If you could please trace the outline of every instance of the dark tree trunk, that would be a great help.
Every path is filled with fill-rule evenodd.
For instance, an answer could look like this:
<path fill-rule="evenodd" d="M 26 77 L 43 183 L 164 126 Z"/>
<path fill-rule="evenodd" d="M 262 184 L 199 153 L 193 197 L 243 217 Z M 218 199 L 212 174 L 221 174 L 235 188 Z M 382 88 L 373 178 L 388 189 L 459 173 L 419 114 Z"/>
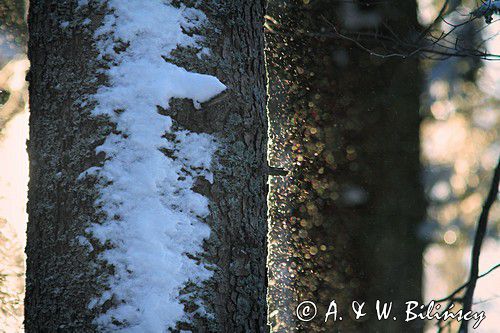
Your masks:
<path fill-rule="evenodd" d="M 416 332 L 421 330 L 420 323 L 405 324 L 402 308 L 404 301 L 421 299 L 422 255 L 423 244 L 417 239 L 417 227 L 426 212 L 420 178 L 419 147 L 419 99 L 421 78 L 417 60 L 385 60 L 374 57 L 350 43 L 333 37 L 331 23 L 340 28 L 343 20 L 352 23 L 354 18 L 347 15 L 345 7 L 350 2 L 310 1 L 270 1 L 268 9 L 270 30 L 267 34 L 268 46 L 267 52 L 270 92 L 269 108 L 272 164 L 289 170 L 289 176 L 282 181 L 288 184 L 273 191 L 272 195 L 282 199 L 270 205 L 271 219 L 275 221 L 270 232 L 270 320 L 276 332 L 309 331 Z M 401 34 L 407 34 L 416 23 L 416 6 L 413 1 L 396 6 L 380 5 L 358 9 L 362 15 L 377 15 Z M 318 316 L 310 322 L 301 322 L 294 312 L 299 302 L 312 300 L 318 305 Z M 395 302 L 393 312 L 399 320 L 376 321 L 375 304 L 376 299 Z M 353 300 L 366 301 L 365 309 L 368 315 L 357 322 L 347 313 Z M 342 321 L 333 322 L 333 316 L 325 323 L 325 314 L 331 300 L 336 300 Z M 365 24 L 371 21 L 365 16 L 361 21 Z"/>
<path fill-rule="evenodd" d="M 100 25 L 105 9 L 92 1 L 85 11 L 76 10 L 77 1 L 31 1 L 29 14 L 30 102 L 31 107 L 29 152 L 30 158 L 29 213 L 27 259 L 26 332 L 55 332 L 59 331 L 88 332 L 97 330 L 92 323 L 95 316 L 116 305 L 109 301 L 91 310 L 87 307 L 91 299 L 100 296 L 105 288 L 105 278 L 114 272 L 96 256 L 106 249 L 97 242 L 92 242 L 93 251 L 88 254 L 88 246 L 78 241 L 90 223 L 105 219 L 93 205 L 98 193 L 96 185 L 91 179 L 77 180 L 78 176 L 90 167 L 102 165 L 105 156 L 95 155 L 95 149 L 113 129 L 113 124 L 103 118 L 91 116 L 92 104 L 84 106 L 79 102 L 82 96 L 91 95 L 107 80 L 100 73 L 92 34 Z M 195 331 L 240 332 L 259 332 L 266 331 L 266 160 L 265 66 L 263 56 L 263 19 L 264 3 L 260 0 L 217 1 L 205 0 L 196 4 L 207 16 L 210 23 L 201 33 L 212 52 L 210 58 L 201 60 L 189 49 L 180 48 L 174 52 L 174 62 L 190 71 L 215 75 L 228 89 L 220 96 L 202 106 L 202 113 L 185 100 L 173 100 L 169 109 L 158 111 L 172 116 L 176 126 L 195 132 L 209 133 L 217 137 L 223 146 L 216 154 L 213 184 L 200 181 L 195 190 L 210 199 L 210 215 L 207 221 L 212 230 L 201 259 L 214 266 L 214 276 L 196 292 L 213 318 L 197 318 L 190 322 L 179 323 L 177 328 Z M 86 29 L 77 23 L 87 17 L 93 22 Z M 178 1 L 188 6 L 194 6 L 192 1 Z M 188 314 L 191 305 L 188 301 L 185 305 Z M 61 22 L 69 22 L 64 29 Z"/>
<path fill-rule="evenodd" d="M 85 247 L 77 242 L 77 237 L 85 234 L 84 230 L 90 221 L 96 221 L 100 219 L 93 204 L 98 194 L 93 183 L 77 181 L 78 175 L 90 167 L 99 164 L 94 152 L 96 147 L 103 142 L 111 127 L 107 123 L 92 117 L 90 113 L 91 107 L 78 107 L 77 102 L 81 96 L 94 93 L 103 79 L 97 84 L 91 81 L 96 75 L 97 65 L 97 53 L 92 44 L 92 31 L 75 29 L 68 30 L 61 28 L 61 22 L 74 20 L 76 1 L 31 1 L 28 20 L 29 30 L 28 56 L 32 66 L 28 74 L 30 107 L 30 139 L 28 146 L 30 161 L 30 175 L 28 200 L 27 263 L 25 314 L 25 327 L 27 332 L 54 332 L 67 330 L 82 332 L 95 330 L 92 321 L 97 313 L 88 310 L 87 305 L 93 297 L 97 297 L 104 289 L 99 277 L 105 273 L 92 267 L 98 260 L 93 256 L 88 256 Z M 103 14 L 102 9 L 94 13 L 97 18 Z"/>
<path fill-rule="evenodd" d="M 208 17 L 214 30 L 207 29 L 208 45 L 215 55 L 210 62 L 202 63 L 189 55 L 189 50 L 180 50 L 179 63 L 189 70 L 212 74 L 219 78 L 229 88 L 220 96 L 203 106 L 204 110 L 202 114 L 182 101 L 176 101 L 169 112 L 181 127 L 197 132 L 211 133 L 222 139 L 225 147 L 217 153 L 220 167 L 215 173 L 215 184 L 200 184 L 199 191 L 211 199 L 211 216 L 208 222 L 212 229 L 212 235 L 206 245 L 208 261 L 218 267 L 214 278 L 202 293 L 215 314 L 216 320 L 209 324 L 213 332 L 267 332 L 266 316 L 267 312 L 266 300 L 267 274 L 266 268 L 267 202 L 267 117 L 265 112 L 266 96 L 263 26 L 264 0 L 236 0 L 218 1 L 202 1 L 201 7 Z"/>

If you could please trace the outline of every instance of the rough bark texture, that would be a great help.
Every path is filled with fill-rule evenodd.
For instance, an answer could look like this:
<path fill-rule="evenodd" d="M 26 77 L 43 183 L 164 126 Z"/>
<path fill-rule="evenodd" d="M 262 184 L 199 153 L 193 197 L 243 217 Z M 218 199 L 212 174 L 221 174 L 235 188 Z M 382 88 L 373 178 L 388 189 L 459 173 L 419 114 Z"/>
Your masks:
<path fill-rule="evenodd" d="M 29 150 L 31 163 L 30 172 L 27 277 L 26 332 L 88 332 L 96 330 L 91 323 L 96 313 L 87 309 L 88 301 L 103 291 L 102 279 L 112 272 L 96 260 L 95 255 L 101 250 L 96 243 L 92 255 L 88 255 L 85 247 L 76 241 L 89 223 L 101 220 L 93 204 L 97 194 L 92 181 L 77 182 L 77 175 L 92 166 L 99 166 L 104 156 L 95 156 L 94 150 L 113 128 L 106 120 L 93 118 L 89 115 L 92 105 L 82 107 L 78 102 L 81 96 L 92 94 L 106 79 L 96 75 L 98 65 L 92 42 L 92 33 L 99 24 L 103 9 L 95 4 L 85 13 L 75 13 L 76 1 L 31 1 L 29 17 L 29 56 L 32 68 L 29 76 L 30 86 L 31 124 Z M 199 60 L 189 48 L 175 51 L 176 62 L 189 70 L 215 75 L 228 87 L 225 93 L 202 106 L 203 112 L 194 109 L 191 102 L 180 100 L 172 101 L 170 110 L 158 110 L 173 116 L 177 126 L 193 131 L 210 133 L 216 136 L 224 148 L 218 152 L 214 184 L 200 183 L 196 190 L 210 198 L 211 215 L 207 221 L 212 229 L 211 238 L 206 242 L 204 258 L 215 267 L 214 277 L 199 291 L 214 319 L 195 318 L 191 323 L 179 323 L 178 328 L 201 332 L 258 332 L 266 330 L 266 155 L 265 74 L 263 54 L 263 1 L 209 1 L 194 2 L 207 14 L 210 24 L 202 32 L 212 53 L 210 60 Z M 77 25 L 80 14 L 93 19 L 87 30 Z M 61 22 L 70 22 L 66 29 L 61 28 Z M 112 304 L 104 304 L 104 308 L 93 311 L 103 311 Z M 195 6 L 189 1 L 182 1 L 184 5 Z M 186 304 L 186 310 L 190 312 L 190 304 Z"/>
<path fill-rule="evenodd" d="M 94 149 L 102 143 L 110 128 L 106 123 L 90 116 L 91 105 L 82 108 L 78 102 L 82 96 L 94 93 L 100 81 L 95 81 L 98 66 L 96 62 L 97 54 L 92 45 L 92 32 L 99 24 L 99 14 L 103 11 L 96 8 L 92 15 L 92 26 L 87 30 L 75 25 L 81 20 L 76 13 L 76 1 L 31 1 L 28 20 L 29 28 L 29 40 L 28 55 L 32 65 L 28 75 L 30 102 L 30 139 L 28 146 L 30 161 L 30 177 L 28 198 L 27 265 L 26 310 L 25 326 L 27 332 L 54 332 L 63 331 L 90 332 L 94 330 L 92 323 L 95 314 L 87 309 L 88 302 L 103 290 L 99 278 L 105 275 L 96 264 L 95 256 L 89 256 L 86 247 L 79 244 L 77 237 L 85 234 L 84 230 L 89 223 L 99 221 L 93 202 L 96 198 L 97 191 L 91 181 L 77 182 L 78 175 L 90 167 L 100 165 Z M 61 22 L 72 22 L 67 28 L 61 27 Z"/>
<path fill-rule="evenodd" d="M 384 60 L 370 56 L 365 52 L 342 40 L 320 36 L 333 30 L 323 17 L 339 27 L 342 21 L 352 19 L 345 14 L 342 2 L 277 0 L 268 2 L 269 27 L 267 57 L 270 82 L 270 97 L 269 106 L 272 165 L 289 169 L 289 176 L 284 179 L 287 186 L 277 187 L 271 194 L 280 200 L 269 203 L 274 228 L 270 229 L 270 320 L 275 332 L 415 332 L 421 330 L 420 323 L 406 325 L 401 307 L 406 300 L 420 300 L 423 244 L 417 239 L 417 227 L 426 212 L 420 182 L 419 145 L 419 107 L 420 79 L 417 60 Z M 376 12 L 397 32 L 403 34 L 415 23 L 415 2 L 405 2 L 395 6 L 381 4 L 357 8 L 362 15 Z M 295 309 L 299 303 L 307 300 L 314 301 L 318 308 L 318 316 L 310 322 L 302 322 L 295 316 Z M 399 320 L 377 321 L 375 315 L 375 303 L 376 299 L 395 302 L 392 310 Z M 365 301 L 368 314 L 363 320 L 354 321 L 348 310 L 353 300 Z M 333 316 L 325 323 L 325 314 L 331 300 L 336 300 L 342 321 L 333 322 Z"/>
<path fill-rule="evenodd" d="M 187 49 L 177 50 L 177 63 L 190 70 L 215 76 L 229 88 L 223 94 L 202 105 L 203 111 L 195 110 L 189 101 L 176 100 L 166 112 L 174 118 L 180 127 L 193 131 L 211 133 L 219 139 L 224 148 L 218 152 L 214 184 L 199 183 L 198 191 L 210 198 L 211 217 L 207 221 L 212 228 L 212 236 L 206 243 L 206 260 L 217 267 L 213 278 L 201 292 L 211 312 L 215 313 L 215 319 L 206 323 L 197 322 L 180 324 L 179 328 L 206 327 L 213 332 L 266 332 L 266 235 L 267 231 L 266 212 L 266 190 L 267 170 L 266 166 L 267 122 L 265 107 L 266 100 L 263 26 L 264 0 L 231 0 L 219 1 L 211 0 L 202 2 L 198 6 L 207 16 L 210 23 L 202 34 L 207 37 L 206 43 L 213 53 L 210 61 L 201 62 Z"/>

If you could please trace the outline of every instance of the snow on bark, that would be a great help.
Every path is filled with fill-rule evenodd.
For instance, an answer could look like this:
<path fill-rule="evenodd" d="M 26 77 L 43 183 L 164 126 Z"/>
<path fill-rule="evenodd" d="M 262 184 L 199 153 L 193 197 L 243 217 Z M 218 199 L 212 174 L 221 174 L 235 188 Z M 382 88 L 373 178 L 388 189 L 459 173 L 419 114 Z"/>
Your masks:
<path fill-rule="evenodd" d="M 193 46 L 204 52 L 199 44 L 203 37 L 196 35 L 187 35 L 184 31 L 203 25 L 206 18 L 201 11 L 160 0 L 110 0 L 106 2 L 109 12 L 95 37 L 102 59 L 109 60 L 109 69 L 103 70 L 109 81 L 109 86 L 101 87 L 93 97 L 98 104 L 92 112 L 97 116 L 107 115 L 117 127 L 97 150 L 107 155 L 103 167 L 86 171 L 82 176 L 92 173 L 98 177 L 100 196 L 95 205 L 107 215 L 105 222 L 92 224 L 87 231 L 101 242 L 110 244 L 111 248 L 101 253 L 101 258 L 114 267 L 114 273 L 108 281 L 109 291 L 89 304 L 89 309 L 112 299 L 114 306 L 95 320 L 100 329 L 128 332 L 163 332 L 185 316 L 178 292 L 189 281 L 199 283 L 211 276 L 211 271 L 186 255 L 201 252 L 203 240 L 209 237 L 210 229 L 202 220 L 209 214 L 208 199 L 192 190 L 197 177 L 203 177 L 211 181 L 210 167 L 217 144 L 213 136 L 175 128 L 170 117 L 158 113 L 158 106 L 168 109 L 169 100 L 173 98 L 189 98 L 198 109 L 201 104 L 222 92 L 226 87 L 215 77 L 188 71 L 164 60 L 178 46 Z"/>

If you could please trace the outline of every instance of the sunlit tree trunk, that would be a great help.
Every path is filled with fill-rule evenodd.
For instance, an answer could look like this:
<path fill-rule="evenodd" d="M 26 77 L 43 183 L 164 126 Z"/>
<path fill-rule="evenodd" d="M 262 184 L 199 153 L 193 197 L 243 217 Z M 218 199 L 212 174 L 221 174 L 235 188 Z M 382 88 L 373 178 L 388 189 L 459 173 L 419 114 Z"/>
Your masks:
<path fill-rule="evenodd" d="M 332 27 L 370 30 L 379 27 L 383 19 L 399 33 L 405 36 L 416 23 L 416 4 L 411 1 L 402 3 L 361 7 L 354 2 L 272 0 L 268 6 L 269 23 L 267 56 L 270 92 L 269 110 L 271 129 L 271 164 L 289 170 L 289 176 L 282 180 L 287 186 L 275 186 L 272 195 L 281 199 L 271 203 L 270 210 L 275 229 L 270 230 L 270 320 L 276 332 L 306 331 L 336 331 L 385 332 L 420 331 L 420 323 L 408 325 L 404 323 L 403 302 L 421 299 L 422 245 L 417 236 L 418 226 L 424 216 L 424 202 L 420 179 L 419 148 L 419 98 L 421 77 L 417 60 L 389 60 L 374 57 L 349 42 L 335 37 Z M 295 309 L 299 303 L 306 300 L 315 301 L 319 313 L 313 321 L 303 322 L 296 317 Z M 392 310 L 399 320 L 376 321 L 375 304 L 376 299 L 395 302 Z M 356 322 L 348 313 L 352 300 L 366 301 L 366 317 Z M 336 300 L 342 320 L 323 322 L 331 300 Z M 381 46 L 373 40 L 369 47 Z"/>
<path fill-rule="evenodd" d="M 119 228 L 120 216 L 113 222 L 95 203 L 102 195 L 99 180 L 86 175 L 86 171 L 104 167 L 113 157 L 95 151 L 111 135 L 121 135 L 113 118 L 91 115 L 96 103 L 91 97 L 103 86 L 114 87 L 105 70 L 114 63 L 105 57 L 99 57 L 95 33 L 110 12 L 102 1 L 30 1 L 29 19 L 30 99 L 31 111 L 29 152 L 30 158 L 29 213 L 27 259 L 26 332 L 78 332 L 106 331 L 115 326 L 134 327 L 134 319 L 123 318 L 100 324 L 95 319 L 127 304 L 128 300 L 113 295 L 96 305 L 96 299 L 102 299 L 106 290 L 114 290 L 108 281 L 118 274 L 117 269 L 100 256 L 121 245 L 110 239 L 103 243 L 95 239 L 89 228 L 112 222 Z M 263 54 L 263 18 L 264 4 L 262 0 L 184 1 L 157 2 L 173 11 L 188 7 L 187 14 L 196 22 L 192 9 L 205 14 L 207 19 L 201 27 L 183 26 L 186 35 L 198 34 L 204 37 L 196 47 L 178 47 L 169 55 L 164 55 L 167 62 L 197 73 L 212 75 L 226 86 L 224 92 L 201 104 L 201 110 L 197 110 L 190 99 L 179 98 L 158 106 L 158 112 L 172 119 L 174 133 L 204 133 L 214 138 L 218 144 L 212 163 L 213 181 L 198 176 L 192 190 L 208 199 L 209 214 L 203 217 L 195 216 L 210 226 L 210 235 L 203 243 L 203 253 L 183 253 L 213 272 L 211 277 L 201 282 L 190 281 L 179 292 L 185 313 L 171 329 L 180 330 L 230 332 L 266 332 L 266 155 L 265 76 Z M 116 53 L 127 57 L 128 48 L 135 47 L 126 40 L 114 40 Z M 167 239 L 165 247 L 183 240 Z M 176 143 L 167 130 L 165 141 Z M 178 163 L 169 151 L 165 149 L 165 156 Z M 130 114 L 129 110 L 109 110 L 121 114 Z M 133 200 L 140 204 L 145 198 L 138 197 Z M 165 270 L 164 277 L 168 282 L 170 272 Z M 144 77 L 140 74 L 136 79 L 139 85 Z M 122 274 L 134 275 L 134 268 Z M 123 135 L 122 144 L 129 144 Z M 112 181 L 102 187 L 114 185 Z"/>

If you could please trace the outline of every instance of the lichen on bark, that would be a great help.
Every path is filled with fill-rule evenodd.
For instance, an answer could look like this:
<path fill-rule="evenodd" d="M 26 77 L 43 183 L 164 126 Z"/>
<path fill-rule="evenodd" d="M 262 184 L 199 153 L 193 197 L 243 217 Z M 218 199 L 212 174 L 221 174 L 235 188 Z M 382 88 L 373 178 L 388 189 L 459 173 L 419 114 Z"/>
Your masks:
<path fill-rule="evenodd" d="M 79 177 L 83 171 L 103 165 L 106 156 L 94 152 L 116 128 L 106 117 L 95 117 L 90 114 L 96 103 L 85 97 L 93 95 L 107 80 L 100 70 L 106 68 L 106 59 L 99 60 L 93 37 L 107 10 L 100 1 L 91 1 L 85 6 L 77 8 L 78 1 L 31 2 L 29 18 L 30 33 L 29 56 L 32 66 L 29 76 L 30 85 L 31 123 L 29 150 L 31 165 L 30 173 L 27 277 L 26 328 L 27 332 L 62 331 L 88 332 L 98 330 L 92 322 L 98 315 L 115 306 L 113 298 L 101 305 L 89 309 L 88 304 L 107 291 L 106 279 L 114 274 L 113 268 L 97 258 L 110 244 L 100 244 L 85 232 L 89 224 L 102 222 L 106 218 L 94 204 L 98 197 L 97 180 L 91 176 Z M 210 215 L 206 221 L 213 231 L 205 244 L 205 253 L 197 257 L 215 269 L 213 278 L 197 290 L 197 298 L 203 298 L 209 316 L 196 316 L 172 329 L 187 329 L 197 332 L 209 331 L 228 332 L 266 331 L 266 238 L 266 142 L 265 87 L 263 49 L 263 1 L 201 1 L 196 4 L 207 16 L 210 23 L 204 32 L 205 42 L 211 53 L 201 59 L 182 49 L 170 59 L 188 70 L 217 76 L 228 88 L 224 94 L 204 104 L 202 114 L 186 101 L 172 101 L 168 110 L 158 109 L 172 116 L 177 127 L 194 132 L 213 134 L 224 148 L 217 152 L 213 184 L 201 181 L 196 188 L 210 199 Z M 194 301 L 185 303 L 187 312 L 193 311 Z M 178 4 L 194 6 L 186 1 Z"/>
<path fill-rule="evenodd" d="M 25 326 L 27 332 L 51 332 L 62 331 L 87 332 L 95 330 L 92 320 L 101 309 L 88 310 L 87 305 L 91 299 L 104 291 L 103 280 L 112 271 L 97 260 L 96 255 L 100 250 L 99 244 L 94 243 L 94 252 L 88 252 L 88 246 L 78 243 L 78 237 L 85 234 L 85 229 L 90 223 L 102 219 L 93 205 L 98 194 L 92 179 L 78 181 L 79 174 L 93 166 L 99 166 L 102 162 L 102 156 L 96 156 L 95 150 L 113 128 L 105 119 L 91 117 L 92 103 L 84 104 L 84 96 L 92 94 L 106 80 L 98 72 L 97 52 L 93 43 L 93 32 L 100 24 L 104 9 L 95 3 L 85 12 L 76 11 L 77 1 L 32 1 L 29 6 L 29 39 L 28 56 L 32 66 L 28 75 L 30 103 L 30 139 L 28 146 L 30 161 L 30 172 L 28 212 L 29 216 L 26 253 L 27 259 L 26 311 Z M 92 24 L 82 28 L 81 23 L 87 17 L 92 18 Z M 61 22 L 69 22 L 68 26 L 62 27 Z"/>

